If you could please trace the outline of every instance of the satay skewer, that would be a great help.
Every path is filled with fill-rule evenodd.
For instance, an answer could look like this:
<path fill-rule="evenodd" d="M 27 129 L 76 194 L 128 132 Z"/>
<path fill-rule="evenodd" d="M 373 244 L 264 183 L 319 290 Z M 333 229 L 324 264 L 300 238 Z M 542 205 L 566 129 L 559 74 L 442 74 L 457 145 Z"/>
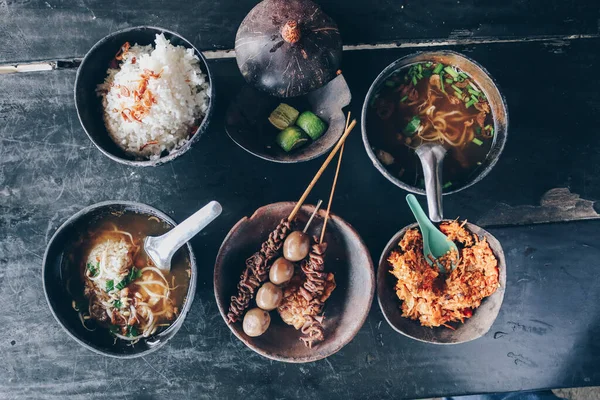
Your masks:
<path fill-rule="evenodd" d="M 344 133 L 325 161 L 312 180 L 290 214 L 287 219 L 288 221 L 292 221 L 315 185 L 331 161 L 335 156 L 343 145 L 346 139 L 356 124 L 356 120 L 353 120 L 346 128 Z"/>
<path fill-rule="evenodd" d="M 319 243 L 323 243 L 327 225 L 329 219 L 332 202 L 334 195 L 340 168 L 344 150 L 344 145 L 342 145 L 340 152 L 332 186 L 329 199 L 325 217 L 319 241 Z M 348 129 L 350 118 L 351 113 L 349 111 L 346 122 L 346 129 Z"/>

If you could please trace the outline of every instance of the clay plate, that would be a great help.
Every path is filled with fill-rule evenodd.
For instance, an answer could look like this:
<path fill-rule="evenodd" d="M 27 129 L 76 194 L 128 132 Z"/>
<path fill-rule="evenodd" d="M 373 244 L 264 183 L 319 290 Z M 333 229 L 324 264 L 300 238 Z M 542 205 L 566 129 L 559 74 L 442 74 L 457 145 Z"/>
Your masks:
<path fill-rule="evenodd" d="M 373 299 L 375 284 L 373 263 L 366 247 L 359 235 L 348 223 L 333 214 L 329 221 L 325 240 L 328 244 L 325 265 L 326 271 L 334 273 L 337 286 L 325 306 L 325 341 L 309 349 L 300 341 L 301 333 L 283 322 L 276 311 L 271 311 L 271 325 L 264 335 L 254 338 L 249 337 L 243 332 L 241 322 L 228 325 L 232 331 L 243 343 L 256 352 L 268 358 L 280 361 L 296 363 L 310 362 L 325 358 L 337 352 L 354 338 L 366 319 Z M 260 248 L 261 244 L 282 219 L 288 216 L 295 205 L 291 201 L 271 204 L 260 208 L 249 218 L 244 217 L 231 229 L 221 246 L 216 261 L 214 272 L 214 286 L 216 301 L 222 317 L 225 321 L 230 302 L 230 297 L 236 294 L 236 285 L 245 266 L 245 260 Z M 304 205 L 296 217 L 297 225 L 303 227 L 315 206 Z M 321 211 L 311 225 L 310 234 L 320 232 L 325 212 Z"/>
<path fill-rule="evenodd" d="M 390 253 L 397 245 L 407 230 L 417 227 L 416 223 L 401 229 L 388 243 L 380 258 L 377 279 L 378 302 L 386 320 L 395 330 L 404 335 L 420 341 L 437 344 L 455 344 L 467 342 L 481 337 L 487 333 L 493 324 L 500 310 L 504 296 L 506 285 L 506 264 L 503 250 L 498 240 L 488 232 L 478 226 L 468 223 L 466 225 L 467 229 L 481 238 L 486 237 L 494 254 L 498 260 L 500 286 L 495 293 L 483 300 L 481 306 L 474 311 L 473 316 L 458 326 L 454 331 L 445 327 L 433 328 L 424 327 L 417 321 L 402 317 L 400 308 L 401 302 L 396 295 L 394 288 L 397 280 L 389 271 L 387 259 Z"/>

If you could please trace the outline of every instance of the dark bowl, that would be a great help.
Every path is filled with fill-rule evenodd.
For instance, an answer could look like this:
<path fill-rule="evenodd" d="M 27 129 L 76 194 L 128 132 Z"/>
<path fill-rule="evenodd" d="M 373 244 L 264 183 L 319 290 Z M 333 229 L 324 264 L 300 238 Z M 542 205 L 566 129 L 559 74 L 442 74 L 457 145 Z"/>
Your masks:
<path fill-rule="evenodd" d="M 108 201 L 95 204 L 85 208 L 68 219 L 55 233 L 50 240 L 43 259 L 42 275 L 44 292 L 51 311 L 58 322 L 68 335 L 84 347 L 99 354 L 119 358 L 132 358 L 144 356 L 158 349 L 174 336 L 181 327 L 194 299 L 197 275 L 196 261 L 190 243 L 183 247 L 176 253 L 175 257 L 185 256 L 189 258 L 191 273 L 188 290 L 183 304 L 180 308 L 180 314 L 167 329 L 140 341 L 133 346 L 121 340 L 114 341 L 114 337 L 105 329 L 98 329 L 92 332 L 85 329 L 82 325 L 77 314 L 72 307 L 73 296 L 67 291 L 67 282 L 74 276 L 73 271 L 67 268 L 64 262 L 66 244 L 72 242 L 79 230 L 108 214 L 128 212 L 154 216 L 172 228 L 176 225 L 172 219 L 162 212 L 152 207 L 140 203 L 120 201 Z"/>
<path fill-rule="evenodd" d="M 226 119 L 226 130 L 230 138 L 243 149 L 256 156 L 266 160 L 281 163 L 297 163 L 311 160 L 328 152 L 338 141 L 343 133 L 346 119 L 342 109 L 350 103 L 351 95 L 349 88 L 343 76 L 339 75 L 325 86 L 306 95 L 291 99 L 283 99 L 271 96 L 248 85 L 244 86 L 228 108 Z M 268 119 L 269 115 L 281 102 L 298 107 L 300 112 L 310 110 L 316 114 L 328 124 L 328 129 L 321 137 L 289 153 L 282 150 L 275 142 L 276 129 L 270 126 Z"/>
<path fill-rule="evenodd" d="M 185 153 L 202 135 L 207 129 L 213 111 L 215 100 L 215 93 L 214 82 L 206 60 L 200 51 L 192 44 L 177 33 L 161 28 L 143 26 L 128 28 L 108 35 L 95 44 L 87 53 L 77 71 L 74 90 L 75 104 L 80 122 L 88 137 L 101 152 L 113 160 L 131 166 L 157 166 L 172 160 Z M 183 146 L 156 160 L 136 160 L 135 156 L 129 155 L 116 144 L 110 137 L 104 124 L 101 97 L 97 96 L 96 91 L 97 85 L 103 83 L 106 77 L 109 66 L 115 55 L 125 42 L 142 45 L 154 44 L 155 35 L 162 33 L 175 46 L 183 46 L 194 50 L 200 61 L 200 68 L 206 75 L 210 85 L 209 94 L 210 99 L 206 115 L 197 129 Z"/>
<path fill-rule="evenodd" d="M 363 143 L 374 166 L 391 182 L 403 189 L 416 194 L 426 194 L 424 189 L 410 185 L 391 174 L 378 159 L 369 142 L 368 121 L 368 109 L 371 99 L 388 78 L 396 71 L 417 63 L 431 61 L 435 63 L 439 62 L 457 67 L 473 78 L 486 95 L 492 109 L 495 133 L 493 142 L 490 151 L 475 174 L 467 181 L 461 185 L 453 186 L 451 190 L 444 191 L 443 195 L 457 192 L 469 187 L 483 179 L 492 169 L 497 162 L 504 148 L 507 139 L 508 115 L 506 103 L 495 82 L 487 71 L 475 61 L 461 54 L 447 50 L 422 52 L 406 56 L 393 62 L 380 73 L 371 86 L 363 103 L 361 123 Z"/>
<path fill-rule="evenodd" d="M 471 318 L 467 319 L 454 330 L 444 327 L 431 328 L 423 326 L 417 321 L 402 317 L 401 302 L 398 298 L 394 289 L 397 279 L 390 273 L 387 259 L 391 251 L 395 249 L 407 230 L 417 227 L 416 223 L 408 226 L 399 231 L 387 244 L 381 256 L 377 273 L 377 288 L 379 305 L 387 322 L 398 332 L 411 338 L 424 342 L 438 344 L 457 344 L 467 342 L 481 337 L 487 333 L 493 324 L 499 312 L 503 301 L 506 285 L 506 264 L 503 250 L 498 240 L 484 229 L 470 223 L 465 224 L 467 229 L 481 238 L 486 237 L 491 248 L 498 261 L 500 287 L 490 296 L 484 299 Z"/>
<path fill-rule="evenodd" d="M 309 362 L 325 358 L 337 352 L 354 338 L 367 318 L 373 298 L 375 286 L 373 264 L 367 248 L 358 234 L 347 222 L 332 214 L 328 224 L 325 240 L 328 244 L 325 262 L 325 271 L 334 273 L 337 286 L 325 306 L 325 341 L 309 349 L 300 341 L 301 333 L 283 322 L 276 311 L 271 311 L 271 325 L 265 334 L 254 338 L 247 336 L 243 331 L 241 321 L 228 325 L 234 334 L 251 349 L 265 357 L 279 361 L 298 363 Z M 226 315 L 228 311 L 231 296 L 236 295 L 236 285 L 245 266 L 245 260 L 260 248 L 261 244 L 282 219 L 288 216 L 295 204 L 290 201 L 272 204 L 259 208 L 250 218 L 244 217 L 231 229 L 221 246 L 216 261 L 214 273 L 214 287 L 217 304 L 222 317 L 227 322 Z M 303 227 L 315 206 L 304 205 L 297 216 L 298 225 Z M 320 233 L 325 212 L 319 211 L 309 230 L 311 234 Z"/>

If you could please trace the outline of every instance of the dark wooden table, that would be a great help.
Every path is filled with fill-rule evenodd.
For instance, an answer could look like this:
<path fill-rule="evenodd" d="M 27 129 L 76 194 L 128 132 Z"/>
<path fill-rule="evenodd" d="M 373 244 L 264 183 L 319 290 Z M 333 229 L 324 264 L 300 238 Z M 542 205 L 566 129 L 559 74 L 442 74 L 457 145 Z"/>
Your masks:
<path fill-rule="evenodd" d="M 220 243 L 233 223 L 262 205 L 282 200 L 296 200 L 322 159 L 299 165 L 280 166 L 263 161 L 236 147 L 223 130 L 223 112 L 243 81 L 230 54 L 238 24 L 255 3 L 251 0 L 196 1 L 48 0 L 0 0 L 0 64 L 58 61 L 61 66 L 73 65 L 98 40 L 113 30 L 146 23 L 178 31 L 213 58 L 210 63 L 216 76 L 217 111 L 208 133 L 185 156 L 159 168 L 129 168 L 109 160 L 94 148 L 78 123 L 73 102 L 74 68 L 0 75 L 0 399 L 297 398 L 414 398 L 442 395 L 593 385 L 600 385 L 600 289 L 600 216 L 595 202 L 600 199 L 600 7 L 596 0 L 429 0 L 322 1 L 325 11 L 337 20 L 347 46 L 342 67 L 353 94 L 352 113 L 358 117 L 367 88 L 380 70 L 398 57 L 427 48 L 453 48 L 482 63 L 497 80 L 508 101 L 510 116 L 508 144 L 498 164 L 488 177 L 470 189 L 445 198 L 445 215 L 465 218 L 485 226 L 503 243 L 507 256 L 508 280 L 504 305 L 493 328 L 484 338 L 464 345 L 438 346 L 419 343 L 397 334 L 387 325 L 375 301 L 368 319 L 354 341 L 326 360 L 304 365 L 281 364 L 259 357 L 236 339 L 222 321 L 213 298 L 212 267 Z M 106 359 L 82 348 L 69 339 L 50 314 L 42 292 L 41 260 L 48 238 L 64 220 L 82 207 L 108 199 L 135 200 L 160 208 L 180 221 L 211 199 L 220 200 L 225 210 L 221 218 L 193 240 L 200 271 L 196 299 L 181 331 L 167 346 L 148 357 L 132 360 Z M 387 181 L 370 165 L 357 128 L 349 139 L 333 210 L 358 228 L 376 261 L 390 236 L 412 220 L 400 190 Z M 332 170 L 309 198 L 326 197 Z"/>

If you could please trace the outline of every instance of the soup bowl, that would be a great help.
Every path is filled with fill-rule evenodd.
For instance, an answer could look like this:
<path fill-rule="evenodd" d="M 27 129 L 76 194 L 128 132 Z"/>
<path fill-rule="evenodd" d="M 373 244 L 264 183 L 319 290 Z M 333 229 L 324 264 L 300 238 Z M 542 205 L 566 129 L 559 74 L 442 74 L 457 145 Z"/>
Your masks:
<path fill-rule="evenodd" d="M 85 56 L 77 72 L 75 81 L 74 92 L 75 105 L 80 122 L 85 132 L 96 148 L 112 160 L 131 166 L 158 166 L 174 159 L 188 151 L 193 144 L 197 142 L 207 129 L 213 112 L 215 97 L 214 81 L 206 60 L 200 51 L 192 44 L 177 33 L 161 28 L 145 26 L 140 26 L 126 29 L 112 33 L 102 39 L 93 46 Z M 208 108 L 203 119 L 184 145 L 155 160 L 140 160 L 121 149 L 111 138 L 104 123 L 102 101 L 96 91 L 97 85 L 103 83 L 107 75 L 107 69 L 122 45 L 126 42 L 132 44 L 147 45 L 154 44 L 155 35 L 162 33 L 174 46 L 182 46 L 189 49 L 193 49 L 194 53 L 199 59 L 200 68 L 205 75 L 210 86 Z"/>
<path fill-rule="evenodd" d="M 485 177 L 492 169 L 497 162 L 504 148 L 507 138 L 508 114 L 505 100 L 493 79 L 483 67 L 473 60 L 461 54 L 451 51 L 444 50 L 431 52 L 421 52 L 409 55 L 394 61 L 379 74 L 371 86 L 363 103 L 361 123 L 363 142 L 369 157 L 376 168 L 391 182 L 403 189 L 416 194 L 426 194 L 424 189 L 407 183 L 391 173 L 377 157 L 369 139 L 370 135 L 376 133 L 369 130 L 369 121 L 368 108 L 378 91 L 395 72 L 415 64 L 426 62 L 441 63 L 459 68 L 470 76 L 484 93 L 489 102 L 493 116 L 494 136 L 491 147 L 487 155 L 475 172 L 463 183 L 444 190 L 444 194 L 451 194 L 470 187 Z"/>
<path fill-rule="evenodd" d="M 337 352 L 354 338 L 367 318 L 374 294 L 375 284 L 373 265 L 370 255 L 364 243 L 358 234 L 347 222 L 335 215 L 330 215 L 325 238 L 328 245 L 325 257 L 324 270 L 335 274 L 336 287 L 331 296 L 325 303 L 324 314 L 325 341 L 314 345 L 312 349 L 306 347 L 299 338 L 303 335 L 292 326 L 284 323 L 276 310 L 270 312 L 271 318 L 270 326 L 262 336 L 250 337 L 243 330 L 241 321 L 230 324 L 226 321 L 231 297 L 236 295 L 238 282 L 245 266 L 245 260 L 260 248 L 261 244 L 269 235 L 282 219 L 287 217 L 296 204 L 292 202 L 282 202 L 268 205 L 260 208 L 250 217 L 244 217 L 231 229 L 222 244 L 217 257 L 214 272 L 214 288 L 216 301 L 222 317 L 235 336 L 251 349 L 263 356 L 274 360 L 295 363 L 310 362 L 325 358 Z M 314 210 L 314 206 L 304 205 L 300 210 L 296 218 L 296 227 L 303 227 Z M 315 235 L 320 233 L 325 212 L 321 210 L 310 225 L 309 234 Z"/>
<path fill-rule="evenodd" d="M 458 344 L 474 340 L 483 336 L 488 332 L 496 319 L 503 301 L 506 285 L 506 263 L 502 246 L 496 238 L 484 229 L 470 223 L 466 223 L 467 230 L 481 238 L 486 238 L 492 251 L 498 260 L 499 276 L 499 287 L 492 295 L 482 300 L 481 305 L 473 311 L 473 316 L 457 326 L 455 330 L 445 327 L 430 328 L 422 326 L 419 321 L 403 317 L 401 309 L 401 301 L 397 296 L 394 288 L 397 281 L 396 277 L 391 274 L 389 264 L 387 260 L 391 252 L 397 247 L 407 230 L 418 227 L 417 223 L 407 226 L 395 234 L 387 244 L 380 258 L 377 274 L 377 293 L 379 305 L 386 320 L 394 330 L 406 336 L 419 341 L 436 344 Z"/>
<path fill-rule="evenodd" d="M 167 328 L 139 341 L 133 345 L 126 341 L 115 339 L 106 328 L 97 327 L 94 331 L 89 331 L 83 326 L 78 314 L 73 307 L 73 302 L 79 295 L 71 292 L 73 279 L 81 279 L 77 267 L 69 262 L 68 246 L 74 242 L 81 232 L 98 223 L 108 215 L 117 216 L 126 213 L 157 218 L 167 230 L 177 225 L 172 219 L 162 212 L 145 204 L 121 201 L 109 201 L 95 204 L 83 209 L 71 217 L 59 227 L 50 240 L 43 258 L 42 276 L 44 293 L 53 316 L 70 337 L 82 346 L 99 354 L 119 358 L 131 358 L 144 356 L 160 348 L 175 335 L 181 327 L 193 301 L 197 276 L 196 260 L 189 242 L 175 253 L 174 260 L 183 259 L 188 263 L 191 271 L 189 285 L 177 318 Z"/>

